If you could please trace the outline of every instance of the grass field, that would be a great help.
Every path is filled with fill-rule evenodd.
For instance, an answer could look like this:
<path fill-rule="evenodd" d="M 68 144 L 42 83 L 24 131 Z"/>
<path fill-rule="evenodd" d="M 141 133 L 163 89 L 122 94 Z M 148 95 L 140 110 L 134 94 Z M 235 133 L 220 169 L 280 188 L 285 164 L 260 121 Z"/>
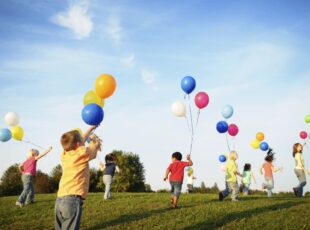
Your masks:
<path fill-rule="evenodd" d="M 272 198 L 268 198 L 261 196 L 257 196 L 241 197 L 241 201 L 237 203 L 233 203 L 228 199 L 223 202 L 219 202 L 216 195 L 192 194 L 188 195 L 184 194 L 181 195 L 180 208 L 172 211 L 169 207 L 169 194 L 141 193 L 128 193 L 114 194 L 113 200 L 103 201 L 101 192 L 89 195 L 84 205 L 83 216 L 81 224 L 81 229 L 282 229 L 310 229 L 310 197 L 298 199 L 292 196 L 276 196 Z M 22 208 L 15 207 L 15 202 L 18 197 L 4 197 L 0 198 L 0 229 L 53 229 L 53 212 L 54 208 L 55 194 L 43 195 L 36 195 L 36 203 Z"/>

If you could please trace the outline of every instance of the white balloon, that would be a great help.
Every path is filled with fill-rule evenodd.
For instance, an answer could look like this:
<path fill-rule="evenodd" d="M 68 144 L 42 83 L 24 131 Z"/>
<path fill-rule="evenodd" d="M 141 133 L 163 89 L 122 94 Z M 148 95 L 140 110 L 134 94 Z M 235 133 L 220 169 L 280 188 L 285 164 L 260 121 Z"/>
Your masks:
<path fill-rule="evenodd" d="M 186 115 L 186 107 L 184 103 L 179 101 L 175 102 L 174 102 L 171 107 L 171 110 L 174 115 L 178 117 L 185 117 Z"/>
<path fill-rule="evenodd" d="M 9 112 L 5 115 L 4 119 L 7 125 L 8 124 L 10 126 L 17 126 L 19 123 L 19 117 L 17 113 L 13 112 Z"/>

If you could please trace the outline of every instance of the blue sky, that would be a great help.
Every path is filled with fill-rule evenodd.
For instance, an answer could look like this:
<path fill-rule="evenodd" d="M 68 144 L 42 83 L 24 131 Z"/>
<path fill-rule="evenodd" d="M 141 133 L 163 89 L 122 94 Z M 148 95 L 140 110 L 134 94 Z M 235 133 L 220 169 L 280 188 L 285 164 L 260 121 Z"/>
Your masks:
<path fill-rule="evenodd" d="M 208 186 L 216 182 L 223 188 L 223 176 L 217 159 L 220 154 L 226 151 L 225 138 L 216 132 L 215 125 L 221 118 L 220 111 L 224 105 L 231 104 L 236 111 L 231 121 L 239 125 L 240 133 L 236 139 L 236 149 L 239 153 L 239 170 L 247 162 L 252 163 L 259 182 L 254 188 L 259 188 L 263 178 L 256 173 L 263 162 L 264 153 L 252 150 L 249 144 L 257 131 L 263 131 L 267 137 L 267 141 L 277 152 L 276 164 L 284 167 L 284 172 L 275 176 L 277 190 L 289 190 L 298 182 L 293 173 L 294 164 L 291 152 L 292 144 L 299 140 L 298 133 L 302 130 L 310 131 L 310 127 L 303 122 L 304 116 L 309 113 L 310 60 L 309 56 L 310 14 L 308 1 L 159 1 L 152 2 L 135 1 L 28 1 L 9 0 L 0 2 L 0 116 L 4 116 L 6 112 L 13 111 L 19 113 L 26 136 L 34 142 L 46 146 L 50 144 L 54 146 L 53 152 L 39 162 L 38 168 L 48 173 L 58 163 L 61 150 L 59 139 L 62 133 L 75 127 L 88 128 L 81 119 L 82 99 L 85 92 L 92 88 L 97 75 L 105 72 L 114 75 L 118 83 L 117 92 L 105 102 L 105 120 L 97 132 L 104 140 L 104 149 L 100 157 L 114 149 L 137 152 L 145 165 L 147 182 L 155 189 L 169 187 L 162 180 L 165 169 L 169 163 L 171 153 L 177 150 L 186 153 L 190 140 L 185 120 L 174 117 L 170 111 L 171 103 L 184 98 L 180 86 L 180 80 L 187 75 L 193 75 L 197 82 L 197 91 L 206 91 L 210 97 L 210 105 L 202 112 L 195 139 L 193 157 L 195 174 L 198 178 L 197 185 L 203 180 Z M 30 146 L 26 144 L 11 140 L 0 145 L 0 174 L 13 163 L 23 161 Z M 310 167 L 309 146 L 305 151 L 306 166 Z M 98 162 L 94 161 L 90 165 L 98 168 Z M 6 127 L 2 118 L 0 127 Z"/>

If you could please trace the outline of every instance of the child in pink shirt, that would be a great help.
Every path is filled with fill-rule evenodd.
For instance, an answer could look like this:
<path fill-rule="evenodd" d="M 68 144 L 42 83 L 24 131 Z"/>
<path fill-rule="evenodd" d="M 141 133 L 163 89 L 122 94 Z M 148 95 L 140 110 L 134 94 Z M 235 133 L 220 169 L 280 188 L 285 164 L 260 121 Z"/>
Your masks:
<path fill-rule="evenodd" d="M 40 154 L 39 154 L 38 150 L 32 149 L 29 151 L 28 156 L 26 161 L 19 165 L 19 169 L 22 174 L 23 190 L 17 202 L 16 201 L 16 206 L 22 207 L 25 204 L 30 204 L 34 202 L 34 192 L 33 177 L 35 176 L 36 172 L 36 168 L 37 160 L 38 160 L 44 156 L 52 150 L 52 147 L 49 147 L 47 150 Z"/>

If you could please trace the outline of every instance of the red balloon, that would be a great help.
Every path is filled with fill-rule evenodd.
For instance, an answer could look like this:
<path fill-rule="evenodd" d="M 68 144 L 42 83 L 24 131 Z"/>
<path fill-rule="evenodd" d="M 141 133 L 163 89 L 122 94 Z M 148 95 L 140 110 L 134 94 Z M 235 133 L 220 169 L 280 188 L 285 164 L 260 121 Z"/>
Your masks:
<path fill-rule="evenodd" d="M 234 136 L 236 136 L 237 135 L 239 131 L 238 126 L 234 124 L 230 124 L 228 128 L 228 131 L 229 135 Z"/>
<path fill-rule="evenodd" d="M 307 132 L 303 131 L 300 132 L 300 136 L 302 139 L 306 139 L 308 135 Z"/>
<path fill-rule="evenodd" d="M 198 108 L 201 109 L 205 108 L 208 105 L 209 101 L 209 97 L 207 93 L 203 92 L 200 92 L 196 94 L 195 99 L 195 103 Z"/>

